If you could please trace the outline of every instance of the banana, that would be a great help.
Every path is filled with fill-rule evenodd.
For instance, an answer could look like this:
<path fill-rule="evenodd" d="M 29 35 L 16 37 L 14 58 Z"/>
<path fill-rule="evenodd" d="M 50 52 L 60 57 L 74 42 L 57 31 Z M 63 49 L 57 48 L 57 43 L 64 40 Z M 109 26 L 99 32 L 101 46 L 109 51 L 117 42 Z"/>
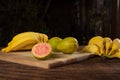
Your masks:
<path fill-rule="evenodd" d="M 35 32 L 22 32 L 24 33 L 20 33 L 14 36 L 10 42 L 7 44 L 10 45 L 15 41 L 20 40 L 18 39 L 25 37 L 23 36 L 28 36 L 32 34 L 35 34 Z"/>
<path fill-rule="evenodd" d="M 23 38 L 27 36 L 34 36 L 36 39 L 37 40 L 39 36 L 39 40 L 37 41 L 43 42 L 47 42 L 48 40 L 48 36 L 46 34 L 35 32 L 22 32 L 24 33 L 20 33 L 13 37 L 13 39 L 7 44 L 10 45 L 21 38 Z"/>
<path fill-rule="evenodd" d="M 91 38 L 88 43 L 88 45 L 93 44 L 94 44 L 99 47 L 100 51 L 98 55 L 100 55 L 104 54 L 104 38 L 100 36 L 96 36 L 92 38 Z"/>
<path fill-rule="evenodd" d="M 104 37 L 104 43 L 105 47 L 104 45 L 105 51 L 106 56 L 110 51 L 112 43 L 112 42 L 111 38 L 107 37 Z"/>
<path fill-rule="evenodd" d="M 40 41 L 43 42 L 48 42 L 48 36 L 45 34 L 39 34 L 39 35 L 41 39 Z"/>
<path fill-rule="evenodd" d="M 99 49 L 96 45 L 92 44 L 90 45 L 88 45 L 83 48 L 81 52 L 86 53 L 84 52 L 88 52 L 92 54 L 98 55 L 99 53 Z"/>
<path fill-rule="evenodd" d="M 32 44 L 36 44 L 38 42 L 35 38 L 31 37 L 24 37 L 26 38 L 21 38 L 21 39 L 15 42 L 7 47 L 2 49 L 2 52 L 8 52 L 18 50 L 22 50 L 20 49 L 27 45 Z"/>
<path fill-rule="evenodd" d="M 43 34 L 43 42 L 48 42 L 48 36 L 45 34 Z"/>
<path fill-rule="evenodd" d="M 26 45 L 20 48 L 20 50 L 31 50 L 32 48 L 35 44 L 29 44 L 27 45 Z"/>
<path fill-rule="evenodd" d="M 87 45 L 83 48 L 81 52 L 86 53 L 84 52 L 89 52 L 99 56 L 101 56 L 109 58 L 120 58 L 120 39 L 119 38 L 115 38 L 112 42 L 112 39 L 108 37 L 104 37 L 104 38 L 100 36 L 96 36 L 92 38 L 91 38 L 88 43 L 88 45 Z"/>
<path fill-rule="evenodd" d="M 32 48 L 36 43 L 43 42 L 47 42 L 48 40 L 48 36 L 46 34 L 34 32 L 24 32 L 19 34 L 18 34 L 15 36 L 13 38 L 8 44 L 8 46 L 2 49 L 2 52 L 7 52 L 21 50 L 28 50 Z"/>
<path fill-rule="evenodd" d="M 103 46 L 103 41 L 104 39 L 100 36 L 96 36 L 92 38 L 91 38 L 88 43 L 89 44 L 96 44 L 98 46 Z"/>
<path fill-rule="evenodd" d="M 110 55 L 114 53 L 114 51 L 115 51 L 120 49 L 120 39 L 119 38 L 115 38 L 112 43 L 112 46 L 110 52 L 107 54 Z"/>
<path fill-rule="evenodd" d="M 116 51 L 115 50 L 114 54 L 112 54 L 106 57 L 111 58 L 120 58 L 120 49 Z"/>

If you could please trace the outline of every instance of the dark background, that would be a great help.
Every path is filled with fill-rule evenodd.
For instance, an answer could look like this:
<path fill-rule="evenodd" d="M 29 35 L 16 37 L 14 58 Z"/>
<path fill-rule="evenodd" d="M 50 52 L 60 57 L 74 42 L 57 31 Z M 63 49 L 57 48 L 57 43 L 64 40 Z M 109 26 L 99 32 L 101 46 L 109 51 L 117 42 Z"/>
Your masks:
<path fill-rule="evenodd" d="M 119 0 L 0 0 L 0 46 L 5 46 L 16 34 L 27 31 L 34 31 L 44 33 L 48 35 L 49 37 L 50 38 L 56 36 L 58 36 L 62 38 L 70 36 L 72 36 L 78 39 L 80 45 L 85 44 L 87 44 L 88 40 L 95 35 L 108 36 L 112 38 L 119 37 L 119 12 L 117 2 Z"/>

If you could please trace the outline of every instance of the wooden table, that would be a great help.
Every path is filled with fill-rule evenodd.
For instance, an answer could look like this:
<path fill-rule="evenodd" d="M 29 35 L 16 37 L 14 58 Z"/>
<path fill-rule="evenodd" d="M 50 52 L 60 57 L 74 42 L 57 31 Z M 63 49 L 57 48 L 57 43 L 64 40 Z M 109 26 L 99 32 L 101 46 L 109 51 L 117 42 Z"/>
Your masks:
<path fill-rule="evenodd" d="M 0 61 L 0 80 L 7 80 L 5 79 L 10 80 L 120 80 L 120 59 L 105 59 L 95 56 L 97 57 L 92 57 L 86 60 L 82 61 L 78 63 L 68 65 L 64 66 L 51 69 L 43 69 L 41 68 L 28 66 L 15 63 L 10 62 Z"/>

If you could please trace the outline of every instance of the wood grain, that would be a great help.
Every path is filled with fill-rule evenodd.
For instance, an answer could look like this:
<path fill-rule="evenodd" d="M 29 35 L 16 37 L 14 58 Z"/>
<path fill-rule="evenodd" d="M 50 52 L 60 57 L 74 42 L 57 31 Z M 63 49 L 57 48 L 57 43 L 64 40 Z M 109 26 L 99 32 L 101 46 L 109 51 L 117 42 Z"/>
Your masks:
<path fill-rule="evenodd" d="M 39 60 L 33 57 L 31 51 L 20 51 L 22 52 L 17 52 L 3 53 L 0 54 L 0 60 L 11 62 L 22 64 L 32 66 L 44 68 L 49 69 L 49 68 L 53 68 L 58 66 L 62 66 L 73 63 L 81 61 L 89 58 L 91 54 L 92 53 L 85 53 L 75 52 L 72 54 L 64 54 L 60 52 L 59 53 L 57 52 L 53 54 L 53 56 L 45 60 Z"/>
<path fill-rule="evenodd" d="M 0 61 L 0 80 L 120 80 L 120 60 L 118 59 L 104 59 L 100 57 L 95 56 L 93 57 L 92 57 L 88 59 L 77 63 L 64 66 L 54 68 L 50 69 L 45 69 L 37 67 L 30 66 L 14 63 L 4 61 Z"/>

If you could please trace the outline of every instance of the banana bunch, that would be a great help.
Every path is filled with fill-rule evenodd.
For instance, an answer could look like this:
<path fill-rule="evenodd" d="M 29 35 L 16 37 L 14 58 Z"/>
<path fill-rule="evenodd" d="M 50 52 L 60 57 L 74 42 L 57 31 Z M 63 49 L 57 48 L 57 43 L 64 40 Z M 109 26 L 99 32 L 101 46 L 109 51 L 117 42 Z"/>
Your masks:
<path fill-rule="evenodd" d="M 7 52 L 5 53 L 12 51 L 24 50 L 28 50 L 32 49 L 32 48 L 36 43 L 43 42 L 47 42 L 48 40 L 48 36 L 46 34 L 35 32 L 22 32 L 24 33 L 20 33 L 14 36 L 10 42 L 8 43 L 7 47 L 3 48 L 2 51 L 3 52 Z"/>
<path fill-rule="evenodd" d="M 115 38 L 113 41 L 112 39 L 108 37 L 104 37 L 104 38 L 100 36 L 96 36 L 92 38 L 91 38 L 88 43 L 89 44 L 85 46 L 81 51 L 81 52 L 85 53 L 83 52 L 88 52 L 99 56 L 103 56 L 109 58 L 116 58 L 114 57 L 119 58 L 120 58 L 120 39 L 119 38 Z"/>

